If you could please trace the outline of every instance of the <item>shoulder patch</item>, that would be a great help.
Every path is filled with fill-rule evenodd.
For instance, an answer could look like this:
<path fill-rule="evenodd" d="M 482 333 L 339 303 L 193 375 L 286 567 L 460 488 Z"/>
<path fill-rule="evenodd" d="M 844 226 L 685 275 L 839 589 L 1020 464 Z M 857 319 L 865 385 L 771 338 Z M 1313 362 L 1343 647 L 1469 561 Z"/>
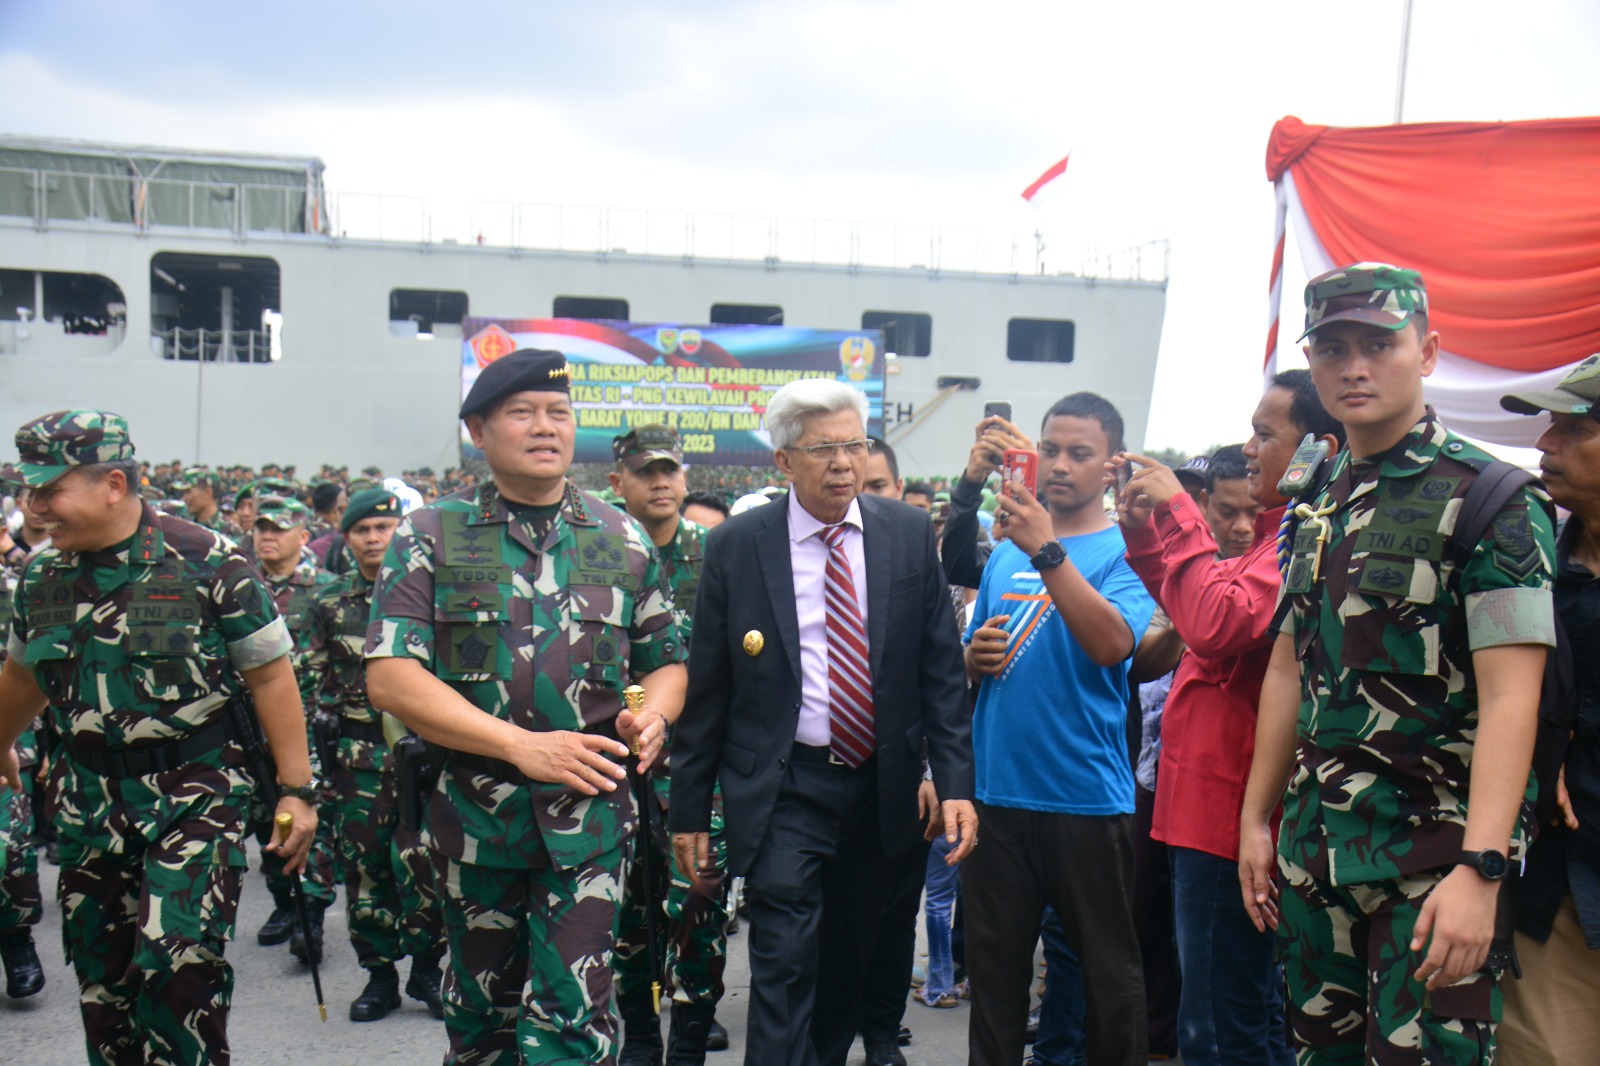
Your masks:
<path fill-rule="evenodd" d="M 1519 580 L 1526 578 L 1538 566 L 1539 554 L 1530 516 L 1525 505 L 1516 505 L 1503 510 L 1492 520 L 1491 531 L 1497 550 L 1496 563 L 1504 571 Z"/>

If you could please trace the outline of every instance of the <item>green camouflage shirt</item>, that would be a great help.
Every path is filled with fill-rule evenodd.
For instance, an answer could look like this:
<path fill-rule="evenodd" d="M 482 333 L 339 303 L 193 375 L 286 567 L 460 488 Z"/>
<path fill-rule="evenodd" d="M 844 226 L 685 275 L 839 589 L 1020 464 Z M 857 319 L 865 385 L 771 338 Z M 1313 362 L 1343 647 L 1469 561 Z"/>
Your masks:
<path fill-rule="evenodd" d="M 1554 540 L 1542 490 L 1530 489 L 1507 505 L 1463 564 L 1448 544 L 1460 507 L 1480 465 L 1493 458 L 1449 433 L 1430 412 L 1403 440 L 1377 460 L 1352 460 L 1347 449 L 1335 458 L 1330 482 L 1314 506 L 1335 505 L 1320 562 L 1320 581 L 1311 582 L 1316 528 L 1303 521 L 1296 536 L 1285 583 L 1286 617 L 1279 630 L 1293 635 L 1303 677 L 1296 764 L 1286 798 L 1279 848 L 1287 859 L 1338 884 L 1363 883 L 1450 866 L 1462 846 L 1478 711 L 1471 652 L 1507 644 L 1554 644 L 1552 583 Z M 1512 841 L 1513 858 L 1524 845 L 1533 795 L 1531 774 L 1529 797 Z"/>
<path fill-rule="evenodd" d="M 680 518 L 674 538 L 665 546 L 658 549 L 663 573 L 672 597 L 674 621 L 685 644 L 691 639 L 692 614 L 701 573 L 707 529 L 685 518 Z"/>
<path fill-rule="evenodd" d="M 378 717 L 367 696 L 364 651 L 373 587 L 357 569 L 333 582 L 317 588 L 299 640 L 303 665 L 308 686 L 314 697 L 313 709 L 360 722 L 376 722 Z"/>
<path fill-rule="evenodd" d="M 304 664 L 304 636 L 316 597 L 318 592 L 339 580 L 336 576 L 306 561 L 301 561 L 287 577 L 277 578 L 263 571 L 267 588 L 294 644 L 291 661 L 295 671 L 301 694 L 302 705 L 308 714 L 315 709 L 315 693 L 314 682 Z"/>
<path fill-rule="evenodd" d="M 575 730 L 614 735 L 614 719 L 623 707 L 621 692 L 631 681 L 686 657 L 654 547 L 625 513 L 570 485 L 540 544 L 533 543 L 523 522 L 514 519 L 491 481 L 411 512 L 395 532 L 376 584 L 366 657 L 414 657 L 479 709 L 532 731 Z M 633 830 L 633 809 L 626 787 L 592 798 L 561 785 L 534 782 L 513 786 L 489 774 L 456 765 L 447 768 L 427 811 L 428 843 L 460 862 L 510 868 L 532 867 L 547 849 L 551 863 L 565 870 L 616 846 Z"/>
<path fill-rule="evenodd" d="M 225 539 L 193 523 L 160 514 L 146 504 L 135 536 L 106 551 L 77 554 L 46 547 L 28 561 L 15 597 L 8 653 L 32 669 L 60 735 L 67 741 L 53 775 L 63 832 L 87 846 L 121 853 L 133 839 L 152 841 L 199 799 L 218 795 L 247 796 L 252 789 L 241 751 L 232 739 L 174 771 L 109 782 L 77 764 L 70 750 L 117 750 L 179 739 L 214 721 L 244 685 L 238 673 L 268 664 L 290 651 L 290 641 L 270 597 L 253 567 Z"/>

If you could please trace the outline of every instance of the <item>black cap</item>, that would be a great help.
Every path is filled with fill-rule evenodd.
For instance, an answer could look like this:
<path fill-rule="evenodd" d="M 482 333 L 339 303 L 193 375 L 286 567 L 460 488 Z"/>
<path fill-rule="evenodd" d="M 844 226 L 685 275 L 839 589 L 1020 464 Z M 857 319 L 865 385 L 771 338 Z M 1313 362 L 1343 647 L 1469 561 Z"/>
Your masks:
<path fill-rule="evenodd" d="M 460 408 L 459 416 L 462 420 L 472 414 L 483 414 L 498 401 L 508 396 L 527 391 L 569 392 L 569 373 L 565 356 L 560 352 L 522 348 L 491 363 L 481 372 Z"/>

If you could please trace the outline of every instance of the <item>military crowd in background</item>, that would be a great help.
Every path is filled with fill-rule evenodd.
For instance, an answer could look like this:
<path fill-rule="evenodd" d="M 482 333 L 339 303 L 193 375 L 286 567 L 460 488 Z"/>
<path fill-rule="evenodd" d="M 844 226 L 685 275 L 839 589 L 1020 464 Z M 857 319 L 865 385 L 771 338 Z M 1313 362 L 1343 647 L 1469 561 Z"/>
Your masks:
<path fill-rule="evenodd" d="M 971 1011 L 968 1060 L 980 1066 L 1130 1064 L 1181 1055 L 1186 1063 L 1581 1063 L 1594 1057 L 1600 945 L 1600 658 L 1600 355 L 1579 363 L 1555 391 L 1506 396 L 1507 410 L 1550 415 L 1539 482 L 1448 432 L 1421 397 L 1439 347 L 1420 275 L 1384 264 L 1360 264 L 1314 278 L 1306 290 L 1306 369 L 1272 378 L 1242 442 L 1181 463 L 1125 451 L 1121 416 L 1105 398 L 1078 392 L 1052 405 L 1035 438 L 998 414 L 981 420 L 966 468 L 939 482 L 902 478 L 892 446 L 865 436 L 865 398 L 840 383 L 798 381 L 773 397 L 775 470 L 687 469 L 673 429 L 643 425 L 615 438 L 610 468 L 576 469 L 565 357 L 521 350 L 486 367 L 460 408 L 484 468 L 405 472 L 187 467 L 138 461 L 127 422 L 108 411 L 56 411 L 18 429 L 0 551 L 7 662 L 0 683 L 0 903 L 0 940 L 9 997 L 41 993 L 39 852 L 60 865 L 59 892 L 90 1062 L 225 1062 L 233 973 L 226 959 L 252 835 L 273 911 L 255 936 L 315 969 L 325 952 L 323 915 L 343 890 L 351 948 L 368 976 L 347 1017 L 373 1023 L 413 999 L 445 1023 L 446 1061 L 698 1066 L 729 1041 L 717 1018 L 740 873 L 752 877 L 750 1047 L 780 1047 L 794 1066 L 838 1066 L 858 1034 L 869 1066 L 905 1066 L 906 1004 Z M 818 526 L 817 651 L 824 735 L 769 736 L 695 716 L 697 701 L 733 707 L 740 671 L 782 668 L 795 635 L 736 624 L 753 597 L 719 555 L 788 522 Z M 800 770 L 838 796 L 802 818 L 823 871 L 869 851 L 882 885 L 774 885 L 755 821 L 794 819 Z M 869 623 L 915 584 L 932 595 L 914 610 L 924 669 L 917 698 L 877 686 L 882 649 Z M 893 796 L 859 784 L 905 762 L 900 735 L 872 738 L 893 697 L 928 704 L 912 731 L 922 779 Z M 770 938 L 780 919 L 815 934 L 840 898 L 873 901 L 839 970 L 840 945 Z M 924 539 L 935 574 L 880 571 L 888 520 Z M 916 807 L 919 836 L 880 840 L 882 827 Z M 1036 482 L 998 477 L 1019 451 L 1036 457 Z M 927 964 L 913 966 L 919 913 L 927 932 Z M 1029 1009 L 1043 940 L 1042 1003 Z M 749 800 L 767 774 L 778 800 Z M 693 780 L 674 788 L 673 754 Z M 696 630 L 716 652 L 691 656 Z"/>

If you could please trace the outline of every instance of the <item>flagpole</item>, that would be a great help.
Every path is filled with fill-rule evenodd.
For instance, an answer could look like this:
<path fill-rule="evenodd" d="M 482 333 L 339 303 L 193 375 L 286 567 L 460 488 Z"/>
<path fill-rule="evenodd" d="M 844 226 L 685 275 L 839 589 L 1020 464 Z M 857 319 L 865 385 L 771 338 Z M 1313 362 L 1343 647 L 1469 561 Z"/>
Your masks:
<path fill-rule="evenodd" d="M 1402 32 L 1400 46 L 1399 65 L 1397 77 L 1394 119 L 1395 124 L 1402 124 L 1406 83 L 1410 33 L 1412 20 L 1413 0 L 1404 0 Z"/>

